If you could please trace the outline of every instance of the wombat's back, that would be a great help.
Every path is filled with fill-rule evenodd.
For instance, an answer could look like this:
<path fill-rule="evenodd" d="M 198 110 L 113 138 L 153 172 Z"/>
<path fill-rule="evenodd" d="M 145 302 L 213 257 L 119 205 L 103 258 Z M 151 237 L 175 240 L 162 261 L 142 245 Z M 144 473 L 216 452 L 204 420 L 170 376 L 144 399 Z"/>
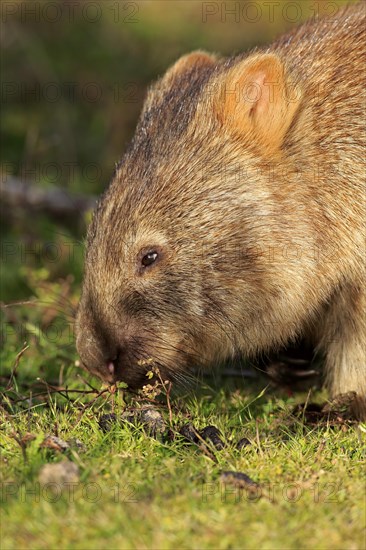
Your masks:
<path fill-rule="evenodd" d="M 303 92 L 303 107 L 298 111 L 299 118 L 285 140 L 285 147 L 301 166 L 301 174 L 312 173 L 312 177 L 306 178 L 307 184 L 311 189 L 316 200 L 314 204 L 314 226 L 319 225 L 324 235 L 322 246 L 325 251 L 328 246 L 340 246 L 345 257 L 351 253 L 354 267 L 356 256 L 358 266 L 365 262 L 365 247 L 364 242 L 365 220 L 364 200 L 366 167 L 365 162 L 365 113 L 366 99 L 365 88 L 366 60 L 366 4 L 361 2 L 341 9 L 335 17 L 309 21 L 291 33 L 281 38 L 271 46 L 270 50 L 280 55 L 289 70 L 299 82 Z"/>
<path fill-rule="evenodd" d="M 303 89 L 304 101 L 313 111 L 309 121 L 314 127 L 309 127 L 311 137 L 315 140 L 320 154 L 324 153 L 331 155 L 333 147 L 334 159 L 340 161 L 336 153 L 347 148 L 349 158 L 350 146 L 354 154 L 358 154 L 360 161 L 364 156 L 361 151 L 365 134 L 365 83 L 366 61 L 366 3 L 346 6 L 334 17 L 310 21 L 281 38 L 270 47 L 270 51 L 278 53 L 285 62 L 287 67 L 301 83 Z M 308 108 L 304 114 L 310 113 Z M 301 141 L 305 138 L 302 134 Z"/>
<path fill-rule="evenodd" d="M 309 20 L 277 40 L 270 46 L 269 50 L 278 52 L 286 58 L 290 67 L 299 70 L 299 78 L 323 81 L 332 80 L 346 84 L 350 76 L 348 71 L 349 63 L 354 62 L 354 71 L 352 75 L 352 87 L 361 85 L 364 80 L 365 61 L 366 3 L 362 1 L 355 4 L 351 4 L 339 10 L 338 14 L 332 17 L 314 18 Z M 343 82 L 339 80 L 340 75 L 344 77 Z M 334 71 L 337 66 L 338 70 Z"/>

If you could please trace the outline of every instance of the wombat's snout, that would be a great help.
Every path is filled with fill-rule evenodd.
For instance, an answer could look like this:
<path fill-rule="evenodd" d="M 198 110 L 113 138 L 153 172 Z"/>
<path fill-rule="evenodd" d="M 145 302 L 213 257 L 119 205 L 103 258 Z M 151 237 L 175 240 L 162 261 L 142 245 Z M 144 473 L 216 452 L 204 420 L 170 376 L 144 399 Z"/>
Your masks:
<path fill-rule="evenodd" d="M 103 349 L 102 345 L 97 341 L 94 337 L 80 333 L 77 338 L 76 344 L 78 353 L 81 361 L 82 366 L 106 383 L 113 384 L 120 379 L 123 371 L 121 357 L 123 355 L 119 350 L 114 352 L 114 349 L 107 346 Z"/>
<path fill-rule="evenodd" d="M 146 371 L 141 362 L 137 360 L 138 350 L 141 346 L 136 334 L 130 342 L 127 336 L 125 327 L 120 322 L 114 325 L 99 318 L 95 322 L 88 311 L 88 306 L 83 305 L 79 310 L 76 323 L 76 347 L 83 367 L 107 384 L 113 384 L 119 381 L 125 382 L 129 389 L 137 389 L 147 382 Z"/>
<path fill-rule="evenodd" d="M 116 382 L 117 372 L 117 363 L 120 353 L 115 347 L 100 339 L 90 328 L 86 326 L 79 317 L 77 325 L 77 331 L 76 346 L 83 367 L 90 371 L 93 374 L 101 378 L 104 382 L 112 384 Z"/>

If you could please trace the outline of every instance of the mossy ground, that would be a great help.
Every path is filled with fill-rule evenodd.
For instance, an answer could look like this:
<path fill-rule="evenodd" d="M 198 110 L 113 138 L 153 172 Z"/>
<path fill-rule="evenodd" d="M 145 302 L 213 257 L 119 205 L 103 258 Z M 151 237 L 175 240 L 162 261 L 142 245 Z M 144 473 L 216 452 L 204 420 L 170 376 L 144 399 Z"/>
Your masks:
<path fill-rule="evenodd" d="M 289 414 L 296 402 L 306 399 L 305 394 L 283 397 L 269 389 L 262 395 L 259 388 L 264 386 L 264 379 L 249 383 L 235 379 L 212 380 L 186 394 L 181 393 L 171 398 L 173 440 L 151 437 L 143 426 L 125 422 L 113 422 L 109 431 L 103 433 L 98 423 L 100 415 L 113 410 L 118 419 L 126 407 L 140 407 L 141 400 L 107 392 L 93 402 L 95 395 L 69 392 L 67 400 L 49 386 L 30 389 L 31 369 L 27 369 L 33 351 L 28 349 L 19 360 L 17 380 L 13 382 L 13 391 L 5 391 L 1 435 L 2 508 L 1 545 L 3 549 L 102 548 L 166 549 L 175 548 L 295 548 L 360 549 L 365 547 L 365 426 L 341 424 L 334 426 L 326 422 L 310 427 Z M 212 447 L 206 453 L 198 446 L 188 443 L 177 433 L 180 426 L 191 421 L 198 429 L 214 424 L 222 433 L 226 446 L 221 452 Z M 43 465 L 68 459 L 78 465 L 80 474 L 79 482 L 40 484 L 38 476 Z M 260 484 L 255 492 L 220 483 L 220 472 L 228 470 L 243 472 Z M 52 433 L 64 440 L 80 439 L 84 448 L 73 447 L 64 452 L 42 447 L 43 438 Z M 76 367 L 69 367 L 61 384 L 71 390 L 92 390 L 78 379 Z M 166 396 L 155 407 L 169 424 Z M 236 441 L 245 436 L 251 443 L 241 450 L 236 449 Z M 22 394 L 29 400 L 16 402 Z M 324 397 L 314 394 L 311 400 Z"/>

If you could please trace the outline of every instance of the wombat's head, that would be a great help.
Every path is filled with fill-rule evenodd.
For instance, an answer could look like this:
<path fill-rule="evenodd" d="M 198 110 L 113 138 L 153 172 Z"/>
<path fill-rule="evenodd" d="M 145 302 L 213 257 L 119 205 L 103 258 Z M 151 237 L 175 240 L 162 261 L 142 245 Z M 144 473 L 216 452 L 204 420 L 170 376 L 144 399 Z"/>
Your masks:
<path fill-rule="evenodd" d="M 262 151 L 277 155 L 296 108 L 284 94 L 288 86 L 281 61 L 273 55 L 265 54 L 237 60 L 219 61 L 201 51 L 181 58 L 149 93 L 133 141 L 116 170 L 113 181 L 97 207 L 88 235 L 84 283 L 76 322 L 77 346 L 83 365 L 107 382 L 124 381 L 132 388 L 147 382 L 146 373 L 153 366 L 159 367 L 163 377 L 182 379 L 190 365 L 206 364 L 234 354 L 238 347 L 238 334 L 245 324 L 245 313 L 255 315 L 263 283 L 263 268 L 257 254 L 252 253 L 259 232 L 267 229 L 258 222 L 267 193 L 266 182 L 255 192 L 263 159 Z M 267 86 L 275 80 L 276 87 Z"/>

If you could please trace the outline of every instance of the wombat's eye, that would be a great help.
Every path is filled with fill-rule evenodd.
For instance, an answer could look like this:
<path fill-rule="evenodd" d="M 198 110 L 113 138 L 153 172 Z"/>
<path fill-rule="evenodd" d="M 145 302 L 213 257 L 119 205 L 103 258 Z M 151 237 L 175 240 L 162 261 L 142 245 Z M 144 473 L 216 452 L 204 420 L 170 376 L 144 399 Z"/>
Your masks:
<path fill-rule="evenodd" d="M 145 267 L 149 266 L 155 262 L 158 256 L 158 253 L 155 251 L 151 251 L 144 255 L 141 260 L 142 265 Z"/>

